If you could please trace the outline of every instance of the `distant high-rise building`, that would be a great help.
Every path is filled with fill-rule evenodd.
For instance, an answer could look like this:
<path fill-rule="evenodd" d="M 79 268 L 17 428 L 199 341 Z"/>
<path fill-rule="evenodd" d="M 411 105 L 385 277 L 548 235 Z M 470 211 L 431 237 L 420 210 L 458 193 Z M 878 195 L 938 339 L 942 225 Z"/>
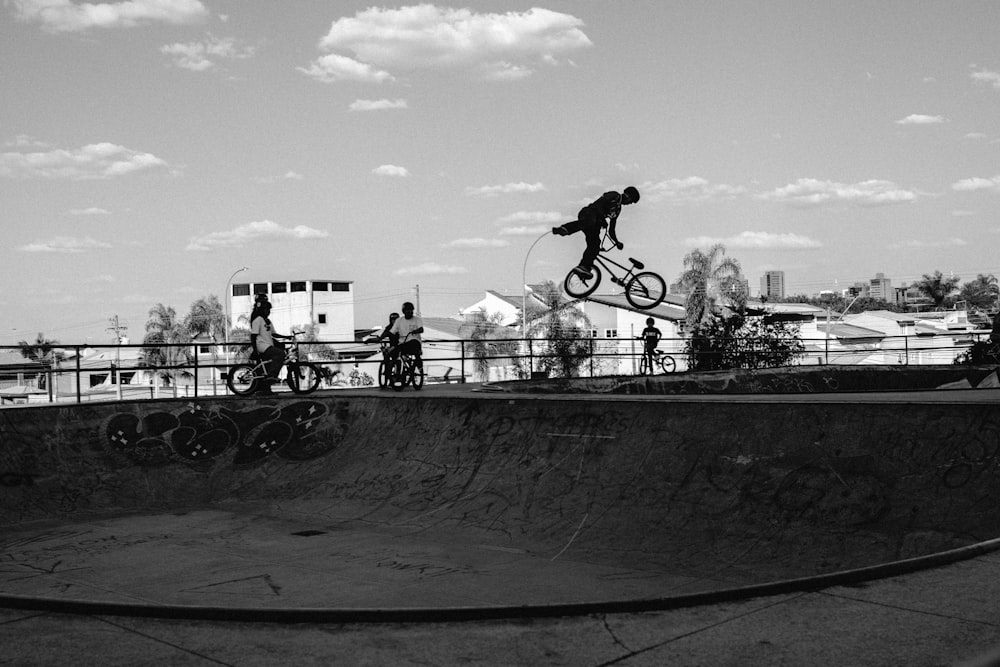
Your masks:
<path fill-rule="evenodd" d="M 785 298 L 785 282 L 784 271 L 766 271 L 760 280 L 760 296 L 763 298 Z"/>
<path fill-rule="evenodd" d="M 874 299 L 879 299 L 890 302 L 895 302 L 895 294 L 892 288 L 891 280 L 884 277 L 884 273 L 877 273 L 875 277 L 869 281 L 869 296 Z"/>

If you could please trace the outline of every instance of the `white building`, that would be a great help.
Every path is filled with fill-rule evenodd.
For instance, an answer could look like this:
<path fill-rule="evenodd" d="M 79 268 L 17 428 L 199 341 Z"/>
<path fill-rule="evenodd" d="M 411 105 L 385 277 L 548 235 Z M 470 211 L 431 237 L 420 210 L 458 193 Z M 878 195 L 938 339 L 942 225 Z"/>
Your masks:
<path fill-rule="evenodd" d="M 875 277 L 870 280 L 869 285 L 869 293 L 871 298 L 883 300 L 891 303 L 895 301 L 896 296 L 891 284 L 891 280 L 886 278 L 883 273 L 877 273 Z"/>
<path fill-rule="evenodd" d="M 267 294 L 272 307 L 270 318 L 277 333 L 286 334 L 314 324 L 319 341 L 332 343 L 335 348 L 338 344 L 353 345 L 355 328 L 353 283 L 349 281 L 317 280 L 278 280 L 269 282 L 234 283 L 230 294 L 229 313 L 234 327 L 242 326 L 249 328 L 249 318 L 254 302 L 254 295 L 261 293 Z"/>

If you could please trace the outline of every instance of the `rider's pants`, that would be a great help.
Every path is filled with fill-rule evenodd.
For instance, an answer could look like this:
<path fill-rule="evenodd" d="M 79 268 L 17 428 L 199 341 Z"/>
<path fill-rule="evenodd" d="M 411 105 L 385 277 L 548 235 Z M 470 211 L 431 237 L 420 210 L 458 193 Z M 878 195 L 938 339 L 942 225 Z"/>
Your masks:
<path fill-rule="evenodd" d="M 284 352 L 275 346 L 271 346 L 261 353 L 260 355 L 265 365 L 265 371 L 269 377 L 276 378 L 283 364 L 284 358 Z"/>
<path fill-rule="evenodd" d="M 562 228 L 566 230 L 569 235 L 581 230 L 586 237 L 587 246 L 582 256 L 580 265 L 589 269 L 593 267 L 595 259 L 600 249 L 601 240 L 600 236 L 604 221 L 603 217 L 588 207 L 584 207 L 579 213 L 577 220 L 563 224 Z"/>

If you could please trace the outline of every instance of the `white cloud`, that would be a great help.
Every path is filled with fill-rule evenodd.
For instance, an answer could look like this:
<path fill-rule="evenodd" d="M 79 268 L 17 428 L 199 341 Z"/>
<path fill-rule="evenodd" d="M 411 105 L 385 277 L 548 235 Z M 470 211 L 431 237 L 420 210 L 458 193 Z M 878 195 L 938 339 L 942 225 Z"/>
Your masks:
<path fill-rule="evenodd" d="M 551 231 L 551 226 L 545 225 L 538 225 L 534 226 L 517 226 L 505 227 L 500 230 L 498 234 L 505 236 L 538 236 Z"/>
<path fill-rule="evenodd" d="M 207 19 L 210 13 L 199 0 L 130 0 L 106 3 L 77 3 L 70 0 L 10 0 L 19 20 L 40 23 L 45 30 L 51 32 L 70 32 L 83 31 L 92 28 L 126 28 L 162 22 L 177 25 L 198 23 Z"/>
<path fill-rule="evenodd" d="M 442 275 L 459 275 L 469 273 L 465 267 L 443 265 L 432 262 L 428 262 L 416 266 L 400 268 L 394 271 L 392 275 L 401 276 L 419 276 Z"/>
<path fill-rule="evenodd" d="M 684 240 L 684 245 L 691 247 L 708 247 L 720 243 L 730 250 L 736 249 L 751 250 L 763 249 L 774 250 L 792 250 L 815 249 L 823 247 L 822 243 L 804 236 L 788 233 L 781 234 L 762 232 L 745 231 L 727 238 L 699 237 L 688 238 Z"/>
<path fill-rule="evenodd" d="M 991 190 L 991 191 L 1000 192 L 1000 174 L 991 178 L 975 177 L 961 180 L 951 185 L 953 190 L 962 191 Z"/>
<path fill-rule="evenodd" d="M 639 187 L 642 198 L 647 201 L 667 201 L 677 203 L 706 201 L 716 199 L 731 199 L 746 192 L 745 187 L 722 184 L 713 184 L 701 177 L 693 176 L 682 179 L 671 179 L 655 182 L 646 182 Z"/>
<path fill-rule="evenodd" d="M 390 100 L 385 98 L 377 100 L 370 100 L 358 99 L 349 105 L 349 111 L 371 111 L 395 109 L 404 109 L 408 108 L 408 102 L 404 99 L 400 99 Z"/>
<path fill-rule="evenodd" d="M 62 178 L 76 180 L 109 178 L 147 170 L 167 168 L 167 163 L 154 155 L 131 150 L 122 146 L 105 142 L 87 145 L 74 150 L 60 149 L 43 152 L 7 152 L 0 154 L 0 176 L 11 177 L 38 177 L 58 179 Z"/>
<path fill-rule="evenodd" d="M 838 203 L 860 206 L 880 206 L 907 203 L 916 199 L 916 193 L 901 188 L 889 181 L 879 180 L 870 180 L 852 184 L 845 184 L 829 181 L 822 181 L 815 179 L 803 178 L 794 183 L 756 196 L 760 199 L 781 202 L 794 206 L 807 207 L 839 204 Z"/>
<path fill-rule="evenodd" d="M 465 250 L 474 249 L 490 249 L 507 247 L 511 244 L 508 241 L 499 239 L 471 238 L 463 238 L 461 239 L 456 239 L 441 246 L 442 248 L 449 249 Z"/>
<path fill-rule="evenodd" d="M 112 248 L 110 244 L 87 237 L 83 238 L 60 236 L 47 241 L 39 241 L 19 247 L 19 250 L 27 252 L 68 253 L 82 253 L 91 250 Z"/>
<path fill-rule="evenodd" d="M 345 81 L 376 83 L 390 82 L 395 80 L 393 76 L 386 71 L 377 69 L 370 65 L 347 57 L 334 54 L 328 54 L 317 59 L 308 68 L 298 67 L 297 69 L 307 75 L 324 83 L 333 83 Z"/>
<path fill-rule="evenodd" d="M 386 164 L 385 165 L 381 165 L 372 170 L 372 173 L 380 176 L 401 177 L 405 177 L 409 176 L 408 170 L 404 167 Z"/>
<path fill-rule="evenodd" d="M 293 227 L 283 227 L 269 220 L 246 223 L 226 232 L 213 232 L 197 237 L 191 238 L 185 250 L 204 251 L 226 248 L 242 247 L 251 244 L 266 241 L 299 240 L 306 240 L 328 237 L 327 232 L 301 225 Z"/>
<path fill-rule="evenodd" d="M 920 249 L 935 248 L 962 247 L 967 245 L 967 242 L 958 238 L 951 238 L 942 240 L 928 241 L 912 240 L 888 244 L 885 246 L 889 249 Z"/>
<path fill-rule="evenodd" d="M 90 208 L 78 209 L 70 209 L 67 213 L 74 216 L 98 216 L 109 215 L 111 211 L 97 207 L 88 207 Z"/>
<path fill-rule="evenodd" d="M 557 212 L 525 211 L 519 211 L 499 218 L 497 222 L 501 224 L 524 223 L 551 223 L 563 221 L 568 221 L 569 217 Z"/>
<path fill-rule="evenodd" d="M 372 7 L 335 21 L 319 45 L 328 55 L 321 57 L 305 72 L 327 81 L 342 80 L 336 77 L 323 78 L 317 75 L 331 66 L 323 60 L 338 52 L 350 52 L 354 57 L 344 59 L 376 68 L 422 69 L 429 68 L 465 69 L 487 79 L 502 80 L 522 79 L 531 75 L 539 64 L 556 65 L 571 61 L 563 60 L 567 54 L 593 45 L 581 29 L 583 22 L 574 16 L 535 7 L 524 12 L 477 13 L 469 9 L 454 9 L 426 3 L 397 9 Z"/>
<path fill-rule="evenodd" d="M 942 116 L 935 116 L 916 114 L 912 114 L 904 118 L 895 121 L 896 124 L 907 125 L 916 124 L 914 125 L 937 124 L 946 122 L 946 119 Z"/>
<path fill-rule="evenodd" d="M 204 42 L 177 43 L 161 47 L 161 52 L 172 57 L 175 66 L 194 71 L 204 71 L 215 67 L 218 59 L 245 59 L 254 56 L 254 47 L 239 46 L 234 38 L 222 39 L 209 34 Z"/>
<path fill-rule="evenodd" d="M 991 85 L 995 88 L 1000 89 L 1000 72 L 985 70 L 971 72 L 970 76 L 974 81 Z"/>
<path fill-rule="evenodd" d="M 541 183 L 530 184 L 522 182 L 499 185 L 475 187 L 466 187 L 466 194 L 470 196 L 495 197 L 501 194 L 522 193 L 531 193 L 545 191 L 545 186 Z"/>

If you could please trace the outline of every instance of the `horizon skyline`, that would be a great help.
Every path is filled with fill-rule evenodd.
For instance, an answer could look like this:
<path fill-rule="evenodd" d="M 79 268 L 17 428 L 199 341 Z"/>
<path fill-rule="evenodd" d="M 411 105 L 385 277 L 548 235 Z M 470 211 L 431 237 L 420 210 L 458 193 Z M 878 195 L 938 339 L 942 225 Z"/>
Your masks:
<path fill-rule="evenodd" d="M 752 284 L 767 270 L 785 271 L 786 295 L 842 289 L 882 273 L 901 287 L 936 271 L 968 280 L 1000 272 L 993 250 L 1000 239 L 1000 46 L 995 41 L 996 4 L 987 0 L 800 3 L 792 0 L 703 4 L 650 0 L 622 4 L 571 0 L 526 4 L 505 0 L 372 6 L 366 1 L 301 0 L 293 8 L 231 0 L 138 0 L 92 4 L 75 0 L 5 0 L 0 23 L 0 191 L 7 242 L 1 250 L 0 306 L 7 315 L 0 345 L 44 336 L 66 342 L 104 340 L 109 318 L 117 316 L 140 338 L 151 306 L 163 302 L 184 316 L 193 300 L 212 294 L 227 302 L 226 277 L 246 264 L 246 283 L 305 277 L 354 283 L 357 326 L 377 325 L 419 286 L 424 316 L 447 316 L 480 299 L 487 289 L 519 292 L 524 264 L 526 282 L 560 281 L 583 252 L 583 235 L 535 240 L 606 190 L 637 186 L 643 198 L 623 211 L 618 228 L 625 252 L 673 283 L 686 253 L 721 241 Z"/>

